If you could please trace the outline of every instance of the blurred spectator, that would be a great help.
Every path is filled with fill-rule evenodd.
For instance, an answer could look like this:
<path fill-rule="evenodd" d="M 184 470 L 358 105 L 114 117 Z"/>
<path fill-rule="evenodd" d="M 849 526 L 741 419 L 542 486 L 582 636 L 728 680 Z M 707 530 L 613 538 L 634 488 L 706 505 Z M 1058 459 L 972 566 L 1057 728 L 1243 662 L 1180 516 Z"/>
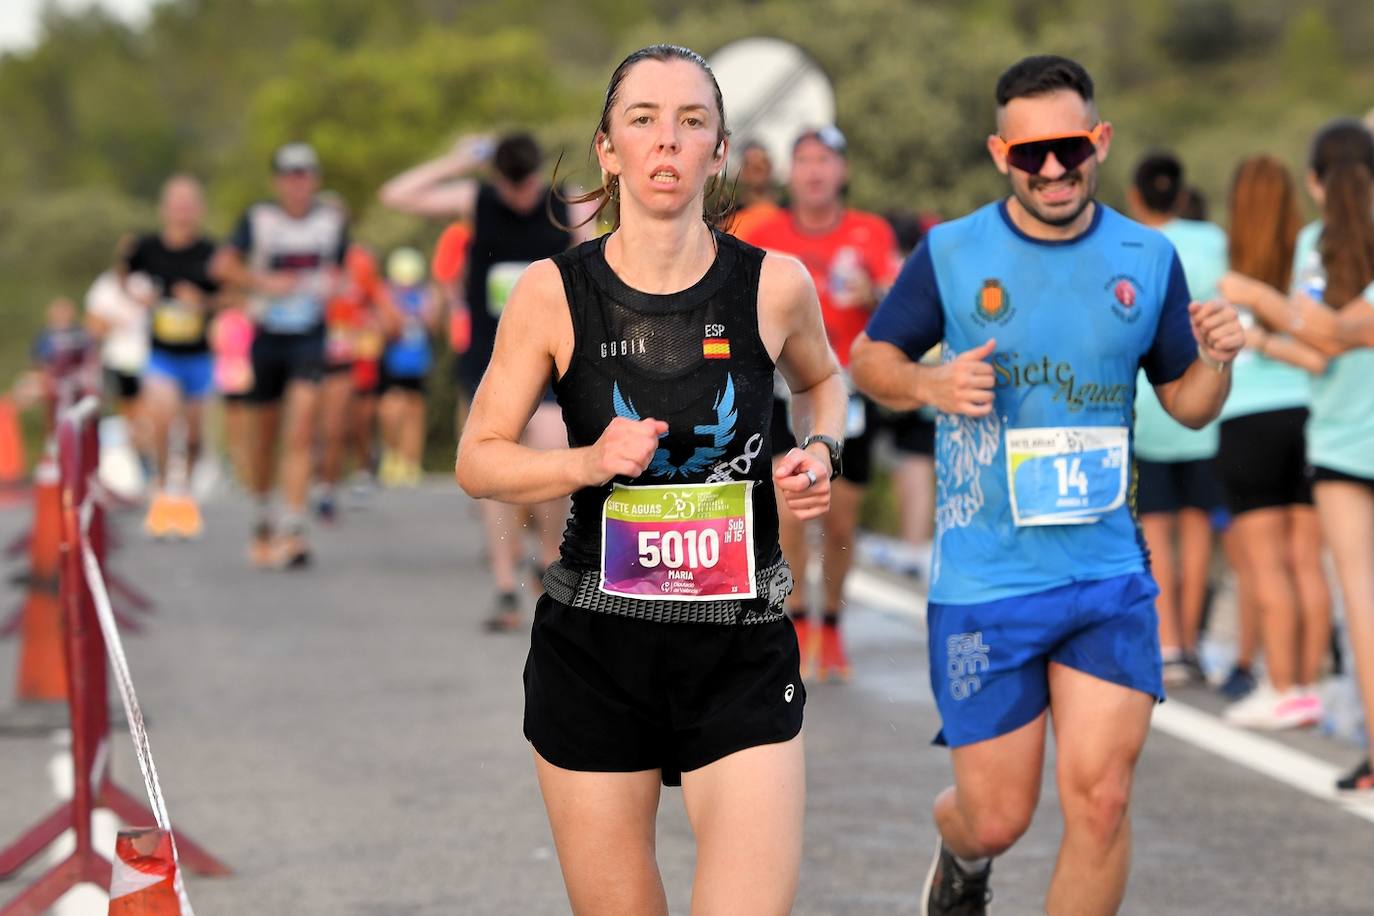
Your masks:
<path fill-rule="evenodd" d="M 1209 214 L 1208 203 L 1204 193 L 1201 189 L 1194 185 L 1188 185 L 1185 190 L 1177 212 L 1178 218 L 1196 221 L 1207 221 Z"/>
<path fill-rule="evenodd" d="M 1289 338 L 1242 308 L 1242 323 L 1247 327 L 1247 348 L 1234 363 L 1232 388 L 1223 411 L 1217 465 L 1226 496 L 1241 563 L 1235 573 L 1258 603 L 1265 654 L 1266 684 L 1227 711 L 1227 719 L 1237 724 L 1269 730 L 1320 722 L 1323 707 L 1314 689 L 1330 639 L 1330 596 L 1321 566 L 1321 534 L 1306 470 L 1305 428 L 1310 397 L 1309 373 L 1322 374 L 1327 362 L 1319 352 Z M 1301 223 L 1296 188 L 1285 166 L 1272 156 L 1254 156 L 1239 163 L 1230 188 L 1229 269 L 1282 290 L 1290 287 L 1295 244 Z"/>
<path fill-rule="evenodd" d="M 71 393 L 79 395 L 97 387 L 87 371 L 99 366 L 91 360 L 93 353 L 93 340 L 81 324 L 76 304 L 68 297 L 59 297 L 49 301 L 45 311 L 45 323 L 30 346 L 31 369 L 17 387 L 17 401 L 23 406 L 41 402 L 45 408 L 46 428 L 50 434 L 55 427 L 56 412 L 64 383 L 79 386 Z"/>
<path fill-rule="evenodd" d="M 1307 186 L 1321 208 L 1322 219 L 1301 229 L 1293 258 L 1293 296 L 1237 272 L 1227 274 L 1222 289 L 1228 299 L 1251 306 L 1271 327 L 1282 328 L 1330 357 L 1327 371 L 1313 380 L 1309 422 L 1306 429 L 1308 461 L 1314 472 L 1314 500 L 1340 582 L 1369 743 L 1374 746 L 1374 591 L 1374 452 L 1374 348 L 1374 213 L 1374 137 L 1359 120 L 1341 118 L 1324 126 L 1313 140 Z M 1336 783 L 1339 790 L 1374 791 L 1374 776 L 1368 756 Z"/>
<path fill-rule="evenodd" d="M 1160 635 L 1165 685 L 1205 682 L 1196 650 L 1207 592 L 1213 538 L 1211 515 L 1223 503 L 1213 464 L 1218 440 L 1215 423 L 1198 430 L 1186 428 L 1167 414 L 1141 370 L 1137 386 L 1135 440 L 1138 476 L 1137 509 L 1160 594 L 1158 601 Z M 1184 190 L 1183 166 L 1172 153 L 1154 152 L 1137 163 L 1132 187 L 1128 189 L 1128 208 L 1132 217 L 1161 231 L 1175 245 L 1193 300 L 1215 298 L 1216 284 L 1226 269 L 1226 236 L 1218 226 L 1175 217 Z"/>

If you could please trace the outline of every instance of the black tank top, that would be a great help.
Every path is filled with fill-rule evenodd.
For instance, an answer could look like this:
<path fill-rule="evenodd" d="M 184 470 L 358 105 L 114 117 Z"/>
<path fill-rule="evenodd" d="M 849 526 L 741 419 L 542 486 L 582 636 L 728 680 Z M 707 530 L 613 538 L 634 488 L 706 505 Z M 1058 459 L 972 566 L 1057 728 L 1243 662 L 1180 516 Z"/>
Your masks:
<path fill-rule="evenodd" d="M 593 445 L 615 416 L 659 419 L 670 426 L 649 467 L 637 479 L 617 478 L 613 482 L 642 485 L 751 481 L 755 563 L 760 570 L 778 557 L 777 510 L 771 479 L 770 419 L 772 410 L 774 364 L 760 338 L 757 302 L 763 251 L 717 231 L 717 257 L 703 277 L 690 288 L 671 294 L 648 294 L 627 286 L 604 259 L 604 238 L 589 241 L 552 258 L 561 272 L 576 339 L 569 367 L 554 387 L 573 448 Z M 561 549 L 562 564 L 579 571 L 599 569 L 602 507 L 611 489 L 611 483 L 575 491 Z"/>
<path fill-rule="evenodd" d="M 471 341 L 469 350 L 460 357 L 461 376 L 473 389 L 481 378 L 491 358 L 498 323 L 510 286 L 528 264 L 547 258 L 567 249 L 572 239 L 571 233 L 552 223 L 548 210 L 563 226 L 569 222 L 565 201 L 548 189 L 538 206 L 527 213 L 516 212 L 505 204 L 493 186 L 483 183 L 478 188 L 474 219 L 474 235 L 470 244 L 465 281 L 465 294 L 471 317 Z M 499 301 L 491 301 L 493 291 L 499 296 Z M 493 283 L 493 271 L 498 275 Z"/>

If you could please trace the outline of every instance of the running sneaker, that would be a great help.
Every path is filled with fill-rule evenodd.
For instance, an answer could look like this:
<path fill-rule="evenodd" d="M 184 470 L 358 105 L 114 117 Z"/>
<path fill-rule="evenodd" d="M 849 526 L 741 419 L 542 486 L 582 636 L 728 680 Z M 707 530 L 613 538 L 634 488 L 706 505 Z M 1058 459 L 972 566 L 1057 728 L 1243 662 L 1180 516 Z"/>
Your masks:
<path fill-rule="evenodd" d="M 819 641 L 819 679 L 824 680 L 830 679 L 844 681 L 848 681 L 851 675 L 850 666 L 844 648 L 839 626 L 835 624 L 823 623 L 820 628 Z"/>
<path fill-rule="evenodd" d="M 317 500 L 315 506 L 316 517 L 324 524 L 334 524 L 337 520 L 337 507 L 333 493 L 323 493 Z"/>
<path fill-rule="evenodd" d="M 1186 664 L 1182 656 L 1178 655 L 1172 657 L 1166 653 L 1162 662 L 1162 679 L 1165 687 L 1173 687 L 1185 685 L 1188 680 L 1188 674 Z"/>
<path fill-rule="evenodd" d="M 271 568 L 279 570 L 292 570 L 304 568 L 310 564 L 312 558 L 308 542 L 302 533 L 296 532 L 281 535 L 272 542 L 269 564 Z"/>
<path fill-rule="evenodd" d="M 1320 698 L 1312 690 L 1295 686 L 1286 691 L 1276 691 L 1270 684 L 1266 683 L 1257 687 L 1249 696 L 1227 708 L 1224 714 L 1225 720 L 1235 725 L 1258 730 L 1273 731 L 1311 726 L 1320 722 L 1325 715 Z"/>
<path fill-rule="evenodd" d="M 164 493 L 158 493 L 153 497 L 143 523 L 144 532 L 148 537 L 159 540 L 171 537 L 176 531 L 174 520 L 176 509 L 174 498 Z"/>
<path fill-rule="evenodd" d="M 489 632 L 513 632 L 522 628 L 522 624 L 518 598 L 515 592 L 504 592 L 499 594 L 492 612 L 484 622 L 482 627 Z"/>
<path fill-rule="evenodd" d="M 172 498 L 171 523 L 172 533 L 184 539 L 191 540 L 198 539 L 203 533 L 204 525 L 202 513 L 196 501 L 189 494 Z"/>
<path fill-rule="evenodd" d="M 957 864 L 953 854 L 940 840 L 924 885 L 921 916 L 985 916 L 993 893 L 988 885 L 991 869 L 991 863 L 981 872 L 970 874 Z"/>
<path fill-rule="evenodd" d="M 1196 653 L 1181 650 L 1172 655 L 1166 654 L 1163 663 L 1163 681 L 1166 686 L 1200 686 L 1206 684 L 1206 677 Z"/>
<path fill-rule="evenodd" d="M 260 524 L 255 528 L 249 548 L 249 561 L 254 568 L 265 569 L 272 567 L 274 541 L 272 527 L 267 524 Z"/>
<path fill-rule="evenodd" d="M 1248 667 L 1238 665 L 1233 667 L 1223 682 L 1218 688 L 1218 693 L 1227 699 L 1235 702 L 1243 699 L 1256 689 L 1256 680 Z"/>
<path fill-rule="evenodd" d="M 378 475 L 378 480 L 383 487 L 394 487 L 402 485 L 404 478 L 404 460 L 396 453 L 389 450 L 384 450 L 379 464 Z"/>
<path fill-rule="evenodd" d="M 371 496 L 377 486 L 376 479 L 372 473 L 364 469 L 359 469 L 352 474 L 349 480 L 351 495 L 360 499 L 365 499 Z"/>
<path fill-rule="evenodd" d="M 1374 772 L 1371 768 L 1371 759 L 1367 757 L 1349 773 L 1337 780 L 1336 787 L 1338 791 L 1347 792 L 1369 791 L 1374 789 Z"/>

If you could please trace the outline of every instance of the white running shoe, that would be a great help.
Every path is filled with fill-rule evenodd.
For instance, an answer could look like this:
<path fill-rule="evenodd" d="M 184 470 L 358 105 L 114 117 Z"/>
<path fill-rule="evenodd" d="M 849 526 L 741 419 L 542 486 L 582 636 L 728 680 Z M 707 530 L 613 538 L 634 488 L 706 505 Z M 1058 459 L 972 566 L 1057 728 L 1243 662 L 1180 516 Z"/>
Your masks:
<path fill-rule="evenodd" d="M 1320 699 L 1312 689 L 1296 686 L 1282 692 L 1277 691 L 1267 682 L 1255 689 L 1249 696 L 1227 708 L 1223 717 L 1231 724 L 1259 730 L 1274 731 L 1311 726 L 1320 722 L 1324 713 Z"/>

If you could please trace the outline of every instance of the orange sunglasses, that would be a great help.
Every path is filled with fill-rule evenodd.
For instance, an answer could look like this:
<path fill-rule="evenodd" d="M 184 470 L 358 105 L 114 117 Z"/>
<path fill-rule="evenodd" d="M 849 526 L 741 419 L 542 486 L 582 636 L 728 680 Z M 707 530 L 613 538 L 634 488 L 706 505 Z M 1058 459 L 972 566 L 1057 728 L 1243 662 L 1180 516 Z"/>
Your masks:
<path fill-rule="evenodd" d="M 1008 142 L 998 135 L 992 138 L 994 147 L 1013 167 L 1031 174 L 1039 174 L 1049 154 L 1053 153 L 1056 159 L 1065 170 L 1072 170 L 1094 155 L 1104 127 L 1102 122 L 1089 131 L 1080 131 Z"/>

